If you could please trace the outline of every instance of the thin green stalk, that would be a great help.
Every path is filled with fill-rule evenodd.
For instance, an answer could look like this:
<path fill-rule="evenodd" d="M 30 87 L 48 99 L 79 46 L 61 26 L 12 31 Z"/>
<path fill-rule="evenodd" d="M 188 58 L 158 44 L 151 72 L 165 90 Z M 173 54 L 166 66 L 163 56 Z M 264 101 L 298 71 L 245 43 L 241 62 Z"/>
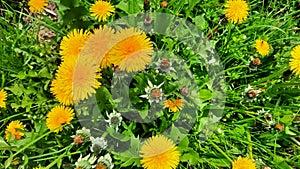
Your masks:
<path fill-rule="evenodd" d="M 247 138 L 249 142 L 248 147 L 250 159 L 253 159 L 253 155 L 252 150 L 253 150 L 251 137 L 249 129 L 246 133 L 247 133 Z"/>
<path fill-rule="evenodd" d="M 278 76 L 282 75 L 282 73 L 283 73 L 289 69 L 289 66 L 286 66 L 280 70 L 277 71 L 267 77 L 263 78 L 262 78 L 259 80 L 253 83 L 254 84 L 259 84 L 264 82 L 269 81 L 272 79 L 277 77 L 278 79 Z"/>
<path fill-rule="evenodd" d="M 10 119 L 18 116 L 23 114 L 25 113 L 17 113 L 19 114 L 12 115 L 8 117 L 1 120 L 0 119 L 0 124 L 2 122 Z"/>
<path fill-rule="evenodd" d="M 232 163 L 233 161 L 221 148 L 211 141 L 209 139 L 209 141 L 213 146 L 213 147 L 219 151 L 222 155 Z"/>
<path fill-rule="evenodd" d="M 63 151 L 67 149 L 69 147 L 66 147 L 58 151 L 50 153 L 40 155 L 27 158 L 30 160 L 37 158 L 46 157 L 44 156 L 54 155 Z"/>
<path fill-rule="evenodd" d="M 50 131 L 46 133 L 34 140 L 33 141 L 26 145 L 14 154 L 11 156 L 10 157 L 10 158 L 6 160 L 5 165 L 6 163 L 5 168 L 8 168 L 10 164 L 10 160 L 11 162 L 13 158 L 17 155 L 22 152 L 29 147 L 38 141 L 51 133 L 53 132 L 51 131 Z"/>
<path fill-rule="evenodd" d="M 68 151 L 69 153 L 69 151 L 73 146 L 75 144 L 71 144 L 67 147 L 69 148 L 62 154 L 58 157 L 55 159 L 57 160 L 55 160 L 47 166 L 46 165 L 45 169 L 49 169 L 53 166 L 58 163 L 58 161 L 62 159 L 65 155 Z"/>

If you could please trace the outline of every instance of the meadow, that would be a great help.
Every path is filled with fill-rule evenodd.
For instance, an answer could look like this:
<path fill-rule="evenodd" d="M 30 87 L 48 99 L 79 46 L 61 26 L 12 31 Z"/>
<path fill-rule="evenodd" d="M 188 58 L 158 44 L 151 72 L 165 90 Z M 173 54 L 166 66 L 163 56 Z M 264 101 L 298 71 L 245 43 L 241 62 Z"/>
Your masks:
<path fill-rule="evenodd" d="M 170 0 L 166 1 L 154 0 L 0 0 L 0 169 L 103 169 L 134 168 L 159 169 L 300 169 L 300 79 L 300 0 Z"/>

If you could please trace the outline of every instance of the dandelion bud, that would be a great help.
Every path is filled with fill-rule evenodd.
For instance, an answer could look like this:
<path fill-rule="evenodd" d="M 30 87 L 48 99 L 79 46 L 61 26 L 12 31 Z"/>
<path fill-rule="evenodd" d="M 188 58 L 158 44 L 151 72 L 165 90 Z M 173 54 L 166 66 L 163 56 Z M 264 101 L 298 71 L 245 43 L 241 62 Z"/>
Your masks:
<path fill-rule="evenodd" d="M 261 60 L 259 58 L 255 58 L 252 60 L 252 64 L 256 66 L 260 65 L 261 64 Z"/>
<path fill-rule="evenodd" d="M 181 94 L 185 96 L 189 94 L 189 88 L 187 87 L 183 87 L 180 92 L 181 92 Z"/>
<path fill-rule="evenodd" d="M 160 5 L 161 7 L 162 8 L 166 8 L 168 6 L 168 2 L 167 1 L 163 1 L 163 3 L 162 1 Z"/>
<path fill-rule="evenodd" d="M 76 135 L 73 140 L 74 144 L 78 145 L 84 142 L 84 137 L 80 135 Z"/>
<path fill-rule="evenodd" d="M 150 14 L 146 14 L 146 17 L 144 21 L 144 25 L 147 26 L 151 25 L 152 24 L 152 20 Z"/>
<path fill-rule="evenodd" d="M 279 123 L 277 123 L 275 127 L 277 129 L 281 131 L 285 130 L 284 129 L 284 126 Z"/>
<path fill-rule="evenodd" d="M 168 69 L 166 68 L 170 67 L 170 61 L 169 60 L 165 58 L 166 59 L 162 59 L 160 64 L 160 68 L 164 69 Z"/>

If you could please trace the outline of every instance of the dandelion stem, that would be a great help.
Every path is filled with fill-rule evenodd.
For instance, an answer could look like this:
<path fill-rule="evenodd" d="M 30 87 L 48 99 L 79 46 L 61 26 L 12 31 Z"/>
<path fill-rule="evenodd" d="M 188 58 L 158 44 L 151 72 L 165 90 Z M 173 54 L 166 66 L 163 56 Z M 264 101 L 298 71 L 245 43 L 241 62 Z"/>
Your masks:
<path fill-rule="evenodd" d="M 232 163 L 233 161 L 221 148 L 211 141 L 209 141 L 213 146 L 213 147 L 219 151 L 222 155 Z"/>
<path fill-rule="evenodd" d="M 0 119 L 0 123 L 7 120 L 11 119 L 20 115 L 25 114 L 23 113 L 17 113 L 19 114 L 12 115 L 8 117 L 1 120 Z"/>
<path fill-rule="evenodd" d="M 73 146 L 73 144 L 72 144 L 70 145 L 69 145 L 67 150 L 62 154 L 58 157 L 46 167 L 45 168 L 45 169 L 49 169 L 57 163 L 60 161 L 58 160 L 61 160 L 64 156 L 65 158 L 65 155 L 68 151 L 69 153 L 69 151 Z"/>
<path fill-rule="evenodd" d="M 253 155 L 252 150 L 253 150 L 252 146 L 252 142 L 251 137 L 249 129 L 246 133 L 247 133 L 247 138 L 249 142 L 248 147 L 250 158 L 251 159 L 253 159 Z"/>
<path fill-rule="evenodd" d="M 21 148 L 21 149 L 11 156 L 9 157 L 11 158 L 7 159 L 7 161 L 11 161 L 15 156 L 22 152 L 29 147 L 38 141 L 51 133 L 53 132 L 51 131 L 48 132 L 37 138 L 28 144 Z M 4 163 L 6 163 L 6 167 L 4 168 L 9 168 L 7 167 L 11 164 L 6 162 Z"/>

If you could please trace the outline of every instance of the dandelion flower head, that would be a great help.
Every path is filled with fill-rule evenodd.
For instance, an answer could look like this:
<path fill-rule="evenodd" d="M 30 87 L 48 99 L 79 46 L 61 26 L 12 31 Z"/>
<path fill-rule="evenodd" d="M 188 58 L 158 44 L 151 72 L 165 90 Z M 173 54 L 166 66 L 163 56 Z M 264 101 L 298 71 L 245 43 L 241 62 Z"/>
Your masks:
<path fill-rule="evenodd" d="M 30 0 L 28 3 L 29 8 L 30 12 L 34 13 L 41 12 L 48 6 L 48 0 Z"/>
<path fill-rule="evenodd" d="M 15 120 L 15 121 L 10 122 L 5 131 L 6 136 L 6 140 L 9 141 L 10 137 L 10 136 L 17 140 L 22 138 L 24 135 L 24 133 L 20 130 L 24 130 L 25 129 L 23 125 L 19 120 Z"/>
<path fill-rule="evenodd" d="M 0 108 L 6 108 L 6 103 L 5 102 L 7 98 L 7 93 L 8 92 L 4 91 L 4 89 L 1 89 L 0 92 Z"/>
<path fill-rule="evenodd" d="M 77 58 L 80 53 L 81 50 L 90 36 L 90 32 L 76 29 L 74 29 L 74 30 L 70 32 L 65 36 L 63 38 L 60 45 L 60 55 L 62 56 L 62 60 L 65 61 L 76 61 Z"/>
<path fill-rule="evenodd" d="M 166 100 L 165 103 L 164 108 L 169 108 L 169 111 L 176 112 L 182 109 L 183 107 L 183 100 L 179 98 L 175 98 L 177 99 L 174 101 L 170 100 Z"/>
<path fill-rule="evenodd" d="M 264 56 L 268 54 L 270 50 L 270 46 L 267 41 L 261 40 L 256 40 L 255 47 L 259 54 L 262 54 L 260 55 Z"/>
<path fill-rule="evenodd" d="M 238 158 L 238 159 L 232 163 L 232 169 L 256 169 L 256 164 L 251 160 L 246 157 L 245 158 L 239 157 Z"/>
<path fill-rule="evenodd" d="M 90 8 L 91 16 L 95 17 L 98 21 L 104 21 L 104 23 L 107 19 L 107 17 L 111 16 L 115 11 L 114 5 L 113 7 L 109 2 L 101 1 L 103 0 L 99 0 L 95 2 Z"/>
<path fill-rule="evenodd" d="M 61 131 L 62 131 L 62 125 L 67 124 L 69 124 L 72 119 L 73 119 L 74 115 L 73 109 L 67 107 L 61 106 L 57 106 L 53 108 L 52 108 L 50 112 L 47 115 L 46 124 L 48 128 L 52 131 L 56 132 L 57 133 Z"/>
<path fill-rule="evenodd" d="M 121 71 L 134 72 L 140 71 L 145 69 L 147 64 L 152 60 L 151 56 L 154 52 L 153 50 L 153 46 L 149 39 L 144 32 L 143 32 L 134 28 L 127 28 L 129 29 L 124 29 L 118 32 L 117 31 L 116 38 L 117 44 L 111 49 L 109 53 L 112 63 L 120 68 Z"/>
<path fill-rule="evenodd" d="M 228 21 L 233 23 L 237 23 L 241 24 L 247 17 L 248 16 L 248 12 L 249 8 L 247 2 L 243 0 L 227 0 L 226 4 L 225 5 L 226 10 L 225 8 L 224 12 L 226 17 Z"/>
<path fill-rule="evenodd" d="M 289 63 L 291 71 L 292 70 L 295 74 L 296 72 L 296 75 L 300 76 L 300 45 L 299 45 L 294 48 L 293 49 L 291 52 L 292 58 L 291 58 Z"/>
<path fill-rule="evenodd" d="M 93 61 L 89 58 L 79 57 L 75 63 L 74 61 L 68 62 L 63 62 L 57 71 L 56 78 L 52 82 L 51 87 L 51 91 L 55 96 L 59 102 L 65 105 L 71 105 L 80 101 L 88 98 L 91 94 L 96 93 L 95 89 L 100 87 L 101 83 L 97 79 L 101 77 L 99 72 L 100 70 L 98 65 L 93 63 Z"/>
<path fill-rule="evenodd" d="M 165 169 L 175 169 L 178 165 L 179 164 L 180 152 L 176 150 L 178 148 L 174 145 L 173 141 L 164 136 L 160 135 L 161 136 L 154 136 L 145 141 L 144 145 L 142 146 L 140 151 L 141 153 L 142 158 L 141 163 L 144 168 L 149 169 L 158 169 L 156 168 Z"/>
<path fill-rule="evenodd" d="M 111 66 L 112 64 L 110 60 L 108 52 L 112 47 L 115 43 L 114 39 L 115 39 L 114 29 L 111 28 L 107 26 L 102 26 L 98 29 L 94 29 L 94 32 L 86 43 L 82 49 L 80 56 L 85 57 L 89 57 L 93 58 L 94 62 L 95 63 L 100 65 L 100 68 L 105 68 Z"/>

